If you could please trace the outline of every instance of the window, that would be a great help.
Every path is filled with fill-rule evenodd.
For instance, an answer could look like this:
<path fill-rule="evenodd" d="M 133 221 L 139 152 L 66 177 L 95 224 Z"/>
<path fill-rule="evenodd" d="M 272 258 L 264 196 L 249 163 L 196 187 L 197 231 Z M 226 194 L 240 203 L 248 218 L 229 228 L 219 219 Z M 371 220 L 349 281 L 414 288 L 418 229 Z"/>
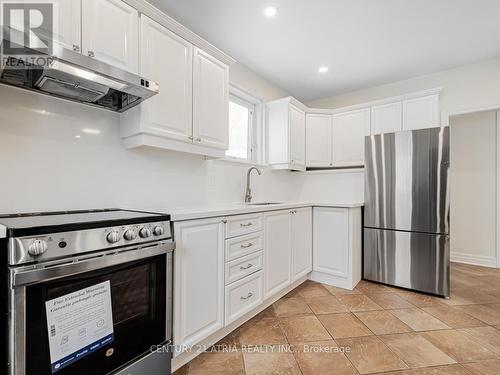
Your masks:
<path fill-rule="evenodd" d="M 254 159 L 252 141 L 253 143 L 253 139 L 255 106 L 256 105 L 244 99 L 234 95 L 230 95 L 229 102 L 229 147 L 226 153 L 227 157 L 252 161 Z"/>
<path fill-rule="evenodd" d="M 265 164 L 264 145 L 265 140 L 263 128 L 264 118 L 264 104 L 263 100 L 251 94 L 245 90 L 235 85 L 230 85 L 229 96 L 229 132 L 228 149 L 226 152 L 226 161 L 241 163 L 260 164 Z"/>

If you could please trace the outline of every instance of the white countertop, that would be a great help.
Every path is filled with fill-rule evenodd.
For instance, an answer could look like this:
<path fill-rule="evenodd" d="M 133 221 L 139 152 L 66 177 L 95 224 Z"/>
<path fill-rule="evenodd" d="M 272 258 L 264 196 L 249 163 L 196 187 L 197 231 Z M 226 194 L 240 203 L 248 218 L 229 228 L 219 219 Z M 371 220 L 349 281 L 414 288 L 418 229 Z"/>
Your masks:
<path fill-rule="evenodd" d="M 148 208 L 140 208 L 140 210 L 163 213 L 171 215 L 171 221 L 179 221 L 206 218 L 215 217 L 236 215 L 270 211 L 282 210 L 305 207 L 327 207 L 354 208 L 363 206 L 364 202 L 284 202 L 267 205 L 250 205 L 243 203 L 233 203 L 214 205 L 182 206 L 178 207 L 172 206 Z"/>

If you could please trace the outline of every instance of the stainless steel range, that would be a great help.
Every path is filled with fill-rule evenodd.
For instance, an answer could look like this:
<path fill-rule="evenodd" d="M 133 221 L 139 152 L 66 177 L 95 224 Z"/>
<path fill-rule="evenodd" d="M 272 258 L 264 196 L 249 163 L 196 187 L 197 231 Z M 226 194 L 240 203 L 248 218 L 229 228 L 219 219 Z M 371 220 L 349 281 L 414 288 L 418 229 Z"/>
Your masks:
<path fill-rule="evenodd" d="M 8 319 L 2 319 L 2 349 L 0 363 L 6 365 L 0 372 L 12 375 L 70 375 L 138 374 L 160 375 L 170 374 L 171 358 L 169 351 L 154 351 L 158 346 L 170 344 L 172 335 L 172 258 L 175 245 L 172 239 L 168 215 L 120 210 L 81 211 L 0 216 L 0 255 L 2 300 L 9 303 L 2 305 L 2 314 Z"/>

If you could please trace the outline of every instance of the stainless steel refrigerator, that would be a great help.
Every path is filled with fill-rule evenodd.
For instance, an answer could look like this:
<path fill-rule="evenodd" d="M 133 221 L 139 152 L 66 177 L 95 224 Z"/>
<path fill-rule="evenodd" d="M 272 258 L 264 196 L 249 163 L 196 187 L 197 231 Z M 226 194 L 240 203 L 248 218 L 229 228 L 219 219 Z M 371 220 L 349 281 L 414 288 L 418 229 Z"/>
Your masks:
<path fill-rule="evenodd" d="M 366 137 L 365 144 L 365 190 L 363 271 L 364 279 L 447 297 L 450 291 L 449 206 L 449 127 L 443 127 L 378 135 Z"/>

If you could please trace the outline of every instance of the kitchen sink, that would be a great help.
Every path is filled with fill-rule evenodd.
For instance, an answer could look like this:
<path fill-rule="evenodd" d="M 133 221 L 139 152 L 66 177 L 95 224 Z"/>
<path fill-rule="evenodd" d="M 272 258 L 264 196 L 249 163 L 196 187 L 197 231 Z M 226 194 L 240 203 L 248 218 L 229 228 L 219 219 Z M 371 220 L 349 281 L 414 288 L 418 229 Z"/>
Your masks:
<path fill-rule="evenodd" d="M 281 202 L 260 202 L 258 203 L 249 203 L 250 206 L 263 206 L 274 205 L 281 204 Z"/>

